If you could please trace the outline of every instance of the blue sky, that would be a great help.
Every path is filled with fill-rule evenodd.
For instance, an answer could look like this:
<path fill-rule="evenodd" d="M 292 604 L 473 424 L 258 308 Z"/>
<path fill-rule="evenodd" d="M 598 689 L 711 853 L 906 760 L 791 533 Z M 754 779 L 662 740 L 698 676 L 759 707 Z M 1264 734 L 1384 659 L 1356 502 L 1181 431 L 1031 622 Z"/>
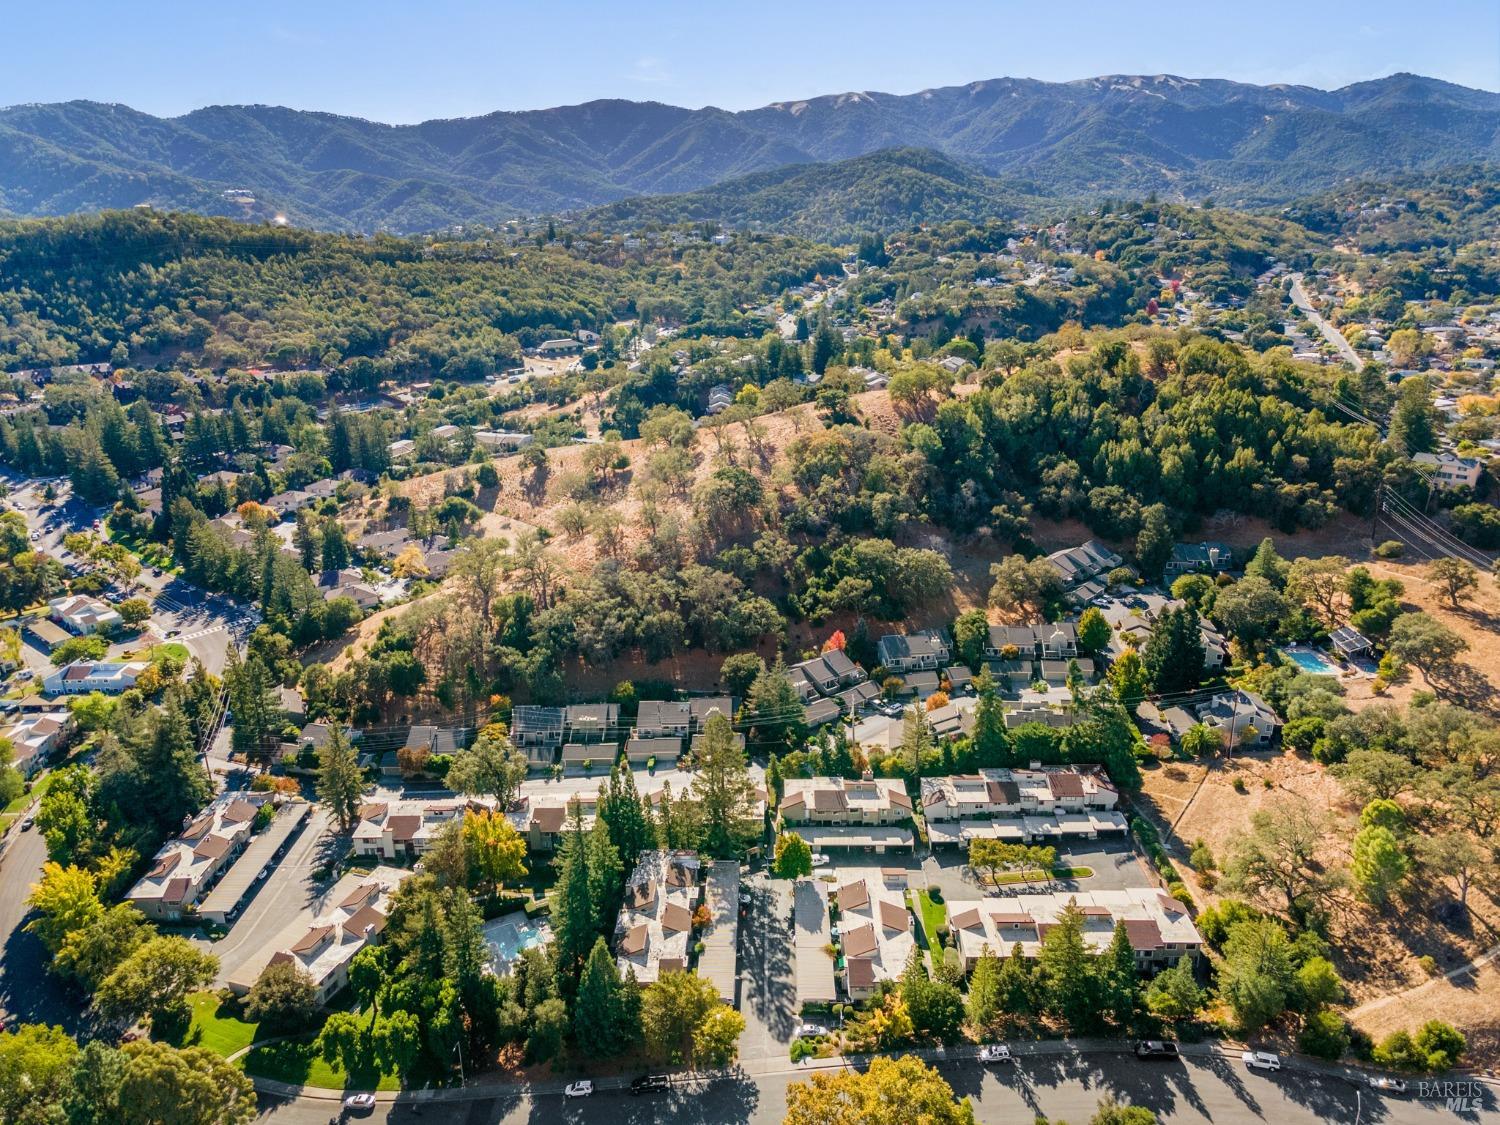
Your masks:
<path fill-rule="evenodd" d="M 1492 90 L 1500 89 L 1500 4 L 1492 0 L 1300 0 L 1044 3 L 1027 0 L 863 0 L 741 0 L 558 0 L 520 4 L 501 0 L 258 0 L 248 3 L 165 0 L 47 0 L 7 5 L 2 24 L 10 45 L 0 70 L 0 105 L 81 98 L 124 103 L 165 116 L 216 103 L 271 103 L 400 122 L 567 104 L 608 96 L 740 109 L 785 99 L 858 89 L 905 92 L 1002 76 L 1065 80 L 1109 73 L 1160 73 L 1332 87 L 1406 70 Z"/>

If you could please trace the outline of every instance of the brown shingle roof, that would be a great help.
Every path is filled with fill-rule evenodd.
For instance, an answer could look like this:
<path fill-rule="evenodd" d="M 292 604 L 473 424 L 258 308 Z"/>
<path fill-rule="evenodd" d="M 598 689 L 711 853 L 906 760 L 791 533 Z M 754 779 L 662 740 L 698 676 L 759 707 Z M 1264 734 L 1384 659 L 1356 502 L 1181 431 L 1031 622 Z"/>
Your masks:
<path fill-rule="evenodd" d="M 236 824 L 251 820 L 257 815 L 258 806 L 248 801 L 241 799 L 236 799 L 226 806 L 221 815 L 223 821 Z"/>
<path fill-rule="evenodd" d="M 1133 949 L 1140 951 L 1150 951 L 1161 949 L 1164 943 L 1160 928 L 1154 919 L 1125 919 L 1124 924 L 1127 936 Z"/>
<path fill-rule="evenodd" d="M 394 842 L 408 842 L 414 839 L 422 824 L 422 816 L 415 814 L 390 815 L 386 825 L 390 831 Z"/>
<path fill-rule="evenodd" d="M 379 892 L 381 885 L 375 881 L 359 884 L 342 902 L 338 903 L 338 908 L 348 910 L 357 909 L 363 906 Z"/>
<path fill-rule="evenodd" d="M 645 950 L 649 931 L 649 927 L 645 924 L 638 924 L 628 929 L 621 942 L 621 952 L 627 955 L 639 954 Z"/>
<path fill-rule="evenodd" d="M 661 921 L 664 930 L 676 933 L 686 932 L 692 929 L 691 914 L 686 907 L 678 903 L 668 903 L 663 910 Z"/>
<path fill-rule="evenodd" d="M 290 949 L 295 954 L 306 954 L 318 948 L 331 933 L 333 929 L 332 925 L 312 926 Z"/>
<path fill-rule="evenodd" d="M 160 878 L 168 874 L 177 867 L 181 859 L 181 852 L 174 849 L 173 851 L 160 857 L 147 874 L 147 878 Z"/>
<path fill-rule="evenodd" d="M 905 908 L 887 900 L 880 900 L 879 909 L 881 921 L 884 928 L 906 932 L 910 925 L 910 915 Z"/>
<path fill-rule="evenodd" d="M 869 900 L 868 890 L 864 881 L 860 880 L 840 888 L 838 894 L 839 907 L 843 910 L 851 910 L 858 909 L 868 904 Z"/>
<path fill-rule="evenodd" d="M 194 849 L 194 855 L 200 858 L 213 859 L 220 859 L 230 850 L 231 842 L 225 838 L 211 834 L 203 838 Z"/>
<path fill-rule="evenodd" d="M 848 808 L 847 799 L 844 792 L 841 788 L 819 788 L 812 791 L 812 806 L 814 810 L 820 812 L 843 811 Z"/>
<path fill-rule="evenodd" d="M 687 967 L 686 962 L 683 958 L 673 956 L 671 957 L 661 957 L 658 962 L 658 972 L 660 973 L 685 971 Z"/>
<path fill-rule="evenodd" d="M 847 975 L 849 988 L 866 989 L 873 988 L 875 984 L 875 974 L 874 963 L 870 958 L 850 958 L 847 962 Z"/>
<path fill-rule="evenodd" d="M 567 809 L 561 806 L 553 805 L 536 807 L 532 812 L 531 820 L 532 826 L 542 833 L 553 834 L 561 832 L 566 824 L 567 816 Z"/>
<path fill-rule="evenodd" d="M 163 889 L 162 900 L 168 903 L 175 904 L 183 902 L 191 884 L 191 880 L 184 877 L 179 877 L 170 880 Z"/>
<path fill-rule="evenodd" d="M 344 922 L 344 934 L 356 936 L 363 936 L 368 927 L 376 935 L 382 932 L 386 925 L 387 919 L 383 913 L 371 905 L 366 905 Z"/>
<path fill-rule="evenodd" d="M 986 783 L 987 797 L 990 803 L 1009 805 L 1019 804 L 1020 800 L 1020 791 L 1018 785 L 1012 781 L 999 781 L 991 780 Z"/>
<path fill-rule="evenodd" d="M 1072 798 L 1084 796 L 1084 787 L 1082 777 L 1070 770 L 1049 774 L 1049 782 L 1052 794 L 1056 798 Z"/>
<path fill-rule="evenodd" d="M 979 927 L 981 918 L 978 908 L 971 908 L 949 917 L 952 928 L 960 930 Z"/>
<path fill-rule="evenodd" d="M 873 925 L 864 925 L 854 930 L 846 932 L 842 935 L 843 948 L 846 956 L 850 958 L 866 956 L 874 952 L 878 946 Z"/>
<path fill-rule="evenodd" d="M 1035 920 L 1029 915 L 1023 912 L 994 912 L 990 915 L 994 923 L 1001 926 L 1014 925 L 1033 925 Z"/>
<path fill-rule="evenodd" d="M 656 894 L 656 886 L 654 880 L 647 880 L 633 884 L 627 888 L 625 898 L 627 905 L 634 909 L 639 909 L 654 901 Z"/>

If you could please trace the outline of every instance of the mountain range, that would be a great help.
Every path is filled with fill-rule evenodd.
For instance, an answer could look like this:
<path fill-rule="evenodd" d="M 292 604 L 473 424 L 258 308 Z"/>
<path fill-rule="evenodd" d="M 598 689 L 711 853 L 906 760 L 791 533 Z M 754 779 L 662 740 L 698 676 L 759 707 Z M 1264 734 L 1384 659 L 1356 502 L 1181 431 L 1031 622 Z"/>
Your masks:
<path fill-rule="evenodd" d="M 1214 198 L 1234 205 L 1272 203 L 1335 185 L 1350 177 L 1500 160 L 1500 95 L 1407 73 L 1333 90 L 1166 76 L 1109 76 L 1064 83 L 1005 78 L 900 95 L 860 92 L 778 103 L 740 112 L 618 100 L 394 126 L 324 113 L 265 106 L 213 106 L 170 119 L 96 101 L 21 105 L 0 110 L 0 215 L 36 216 L 147 204 L 256 218 L 282 214 L 295 224 L 338 230 L 418 232 L 456 223 L 491 223 L 520 215 L 581 211 L 644 195 L 692 193 L 724 184 L 724 202 L 778 190 L 809 190 L 793 166 L 848 161 L 894 149 L 935 154 L 825 173 L 831 184 L 879 175 L 908 179 L 911 198 L 943 208 L 997 192 L 1009 203 L 1158 193 L 1170 198 Z M 900 210 L 898 184 L 870 216 Z M 716 197 L 698 200 L 707 218 Z"/>

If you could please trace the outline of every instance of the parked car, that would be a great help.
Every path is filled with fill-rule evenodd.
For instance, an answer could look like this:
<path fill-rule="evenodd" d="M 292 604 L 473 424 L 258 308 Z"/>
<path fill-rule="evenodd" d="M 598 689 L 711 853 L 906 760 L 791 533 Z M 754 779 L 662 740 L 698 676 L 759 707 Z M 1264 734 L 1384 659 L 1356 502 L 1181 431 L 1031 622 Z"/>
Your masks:
<path fill-rule="evenodd" d="M 347 1110 L 373 1110 L 376 1105 L 376 1099 L 373 1093 L 364 1092 L 350 1095 L 343 1100 L 343 1107 Z"/>
<path fill-rule="evenodd" d="M 1387 1093 L 1406 1094 L 1409 1088 L 1406 1080 L 1394 1076 L 1369 1076 L 1368 1083 L 1371 1088 Z"/>
<path fill-rule="evenodd" d="M 1175 1059 L 1179 1057 L 1179 1050 L 1177 1044 L 1171 1041 L 1145 1040 L 1137 1043 L 1135 1049 L 1137 1057 L 1143 1059 Z"/>
<path fill-rule="evenodd" d="M 661 1091 L 669 1089 L 671 1084 L 669 1076 L 665 1074 L 652 1074 L 640 1076 L 633 1080 L 630 1086 L 630 1092 L 634 1097 L 647 1093 Z"/>
<path fill-rule="evenodd" d="M 1014 1062 L 1014 1058 L 1008 1046 L 995 1044 L 981 1046 L 979 1053 L 979 1060 L 987 1063 Z"/>
<path fill-rule="evenodd" d="M 812 1038 L 827 1035 L 829 1030 L 820 1024 L 809 1022 L 805 1022 L 799 1026 L 796 1035 L 799 1038 Z"/>
<path fill-rule="evenodd" d="M 565 1097 L 570 1098 L 588 1097 L 592 1095 L 594 1091 L 592 1080 L 582 1080 L 565 1086 Z"/>
<path fill-rule="evenodd" d="M 1281 1061 L 1278 1054 L 1272 1052 L 1258 1051 L 1247 1051 L 1242 1053 L 1242 1060 L 1248 1068 L 1271 1071 L 1279 1071 L 1281 1067 Z"/>
<path fill-rule="evenodd" d="M 21 821 L 21 831 L 28 831 L 32 829 L 35 823 L 34 817 L 29 815 Z"/>
<path fill-rule="evenodd" d="M 827 867 L 831 865 L 831 860 L 825 853 L 812 853 L 811 857 L 811 861 L 814 868 Z"/>

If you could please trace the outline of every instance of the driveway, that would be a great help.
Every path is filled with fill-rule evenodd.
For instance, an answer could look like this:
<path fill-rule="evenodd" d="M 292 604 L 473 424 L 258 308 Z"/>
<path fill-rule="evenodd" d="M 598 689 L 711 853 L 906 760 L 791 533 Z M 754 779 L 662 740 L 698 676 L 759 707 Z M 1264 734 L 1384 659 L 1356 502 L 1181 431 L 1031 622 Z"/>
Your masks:
<path fill-rule="evenodd" d="M 760 873 L 742 880 L 741 887 L 750 900 L 739 926 L 739 1009 L 747 1024 L 740 1040 L 740 1058 L 746 1064 L 785 1060 L 797 1017 L 793 943 L 788 923 L 791 906 L 791 884 L 784 880 L 772 880 Z"/>
<path fill-rule="evenodd" d="M 1087 878 L 1053 882 L 1050 890 L 1115 890 L 1153 886 L 1149 873 L 1126 839 L 1105 841 L 1079 841 L 1077 846 L 1058 848 L 1058 865 L 1090 868 L 1094 874 Z M 911 863 L 921 869 L 911 880 L 913 886 L 938 887 L 946 900 L 972 899 L 991 892 L 982 891 L 973 873 L 967 866 L 965 853 L 955 848 L 944 848 Z M 1048 889 L 1041 884 L 1018 884 L 1006 889 L 1018 893 Z"/>
<path fill-rule="evenodd" d="M 268 945 L 303 910 L 313 905 L 330 883 L 313 878 L 315 870 L 337 860 L 347 848 L 348 840 L 329 832 L 330 819 L 327 811 L 319 805 L 310 812 L 305 828 L 289 849 L 284 859 L 269 876 L 225 937 L 216 942 L 198 942 L 199 946 L 221 958 L 218 985 L 224 985 L 230 975 L 255 953 Z"/>

